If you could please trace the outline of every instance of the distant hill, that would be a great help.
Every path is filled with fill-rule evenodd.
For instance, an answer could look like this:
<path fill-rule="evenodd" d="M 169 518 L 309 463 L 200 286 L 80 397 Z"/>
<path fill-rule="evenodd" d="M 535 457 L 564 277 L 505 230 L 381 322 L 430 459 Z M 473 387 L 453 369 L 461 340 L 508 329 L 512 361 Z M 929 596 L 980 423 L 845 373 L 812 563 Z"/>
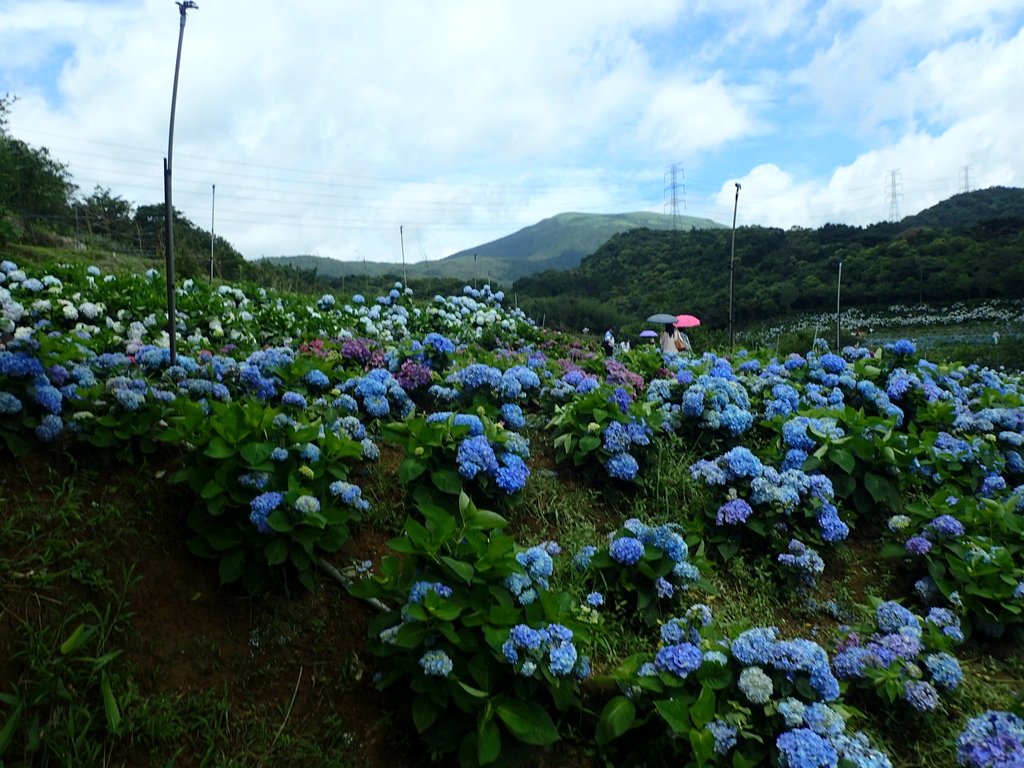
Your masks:
<path fill-rule="evenodd" d="M 494 241 L 470 248 L 439 260 L 406 265 L 407 274 L 411 277 L 456 277 L 467 280 L 488 280 L 508 284 L 521 277 L 549 270 L 563 270 L 575 267 L 615 235 L 635 229 L 690 231 L 700 229 L 722 228 L 726 226 L 708 219 L 643 212 L 619 214 L 561 213 Z M 402 265 L 391 262 L 350 262 L 311 256 L 267 257 L 268 262 L 304 269 L 316 269 L 319 276 L 326 278 L 349 276 L 360 277 L 402 273 Z"/>
<path fill-rule="evenodd" d="M 722 329 L 729 326 L 730 295 L 735 292 L 734 318 L 739 325 L 767 322 L 796 313 L 835 312 L 838 291 L 839 264 L 842 260 L 842 305 L 868 308 L 892 305 L 1021 298 L 1024 271 L 1024 189 L 993 188 L 957 195 L 901 222 L 882 222 L 863 227 L 827 223 L 819 229 L 743 227 L 736 231 L 734 264 L 731 258 L 731 231 L 719 228 L 678 233 L 640 229 L 614 236 L 572 270 L 543 272 L 518 279 L 513 287 L 520 304 L 529 314 L 565 328 L 623 326 L 657 312 L 696 314 L 707 328 Z"/>
<path fill-rule="evenodd" d="M 562 213 L 522 229 L 515 233 L 491 242 L 453 254 L 431 266 L 431 270 L 437 269 L 439 274 L 459 274 L 468 277 L 489 277 L 510 281 L 550 269 L 563 270 L 575 267 L 615 235 L 635 229 L 670 230 L 689 231 L 695 229 L 721 228 L 725 226 L 709 219 L 661 214 L 648 212 L 635 212 L 619 214 Z"/>
<path fill-rule="evenodd" d="M 1024 220 L 1024 190 L 1018 188 L 998 187 L 991 188 L 958 194 L 918 213 L 904 218 L 901 223 L 905 227 L 931 226 L 952 229 L 966 229 L 988 222 L 1003 220 Z"/>

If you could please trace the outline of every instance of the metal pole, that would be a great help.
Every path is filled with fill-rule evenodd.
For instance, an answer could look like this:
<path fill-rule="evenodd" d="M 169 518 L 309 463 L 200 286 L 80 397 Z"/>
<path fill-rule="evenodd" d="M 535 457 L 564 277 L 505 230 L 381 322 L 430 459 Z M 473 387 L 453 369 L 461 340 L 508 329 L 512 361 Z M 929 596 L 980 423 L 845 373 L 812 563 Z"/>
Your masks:
<path fill-rule="evenodd" d="M 836 351 L 840 351 L 840 303 L 841 281 L 843 260 L 840 256 L 839 263 L 837 285 L 836 316 Z"/>
<path fill-rule="evenodd" d="M 211 222 L 210 255 L 210 284 L 212 284 L 214 273 L 214 244 L 215 236 L 214 232 L 215 218 L 215 184 L 211 184 Z"/>
<path fill-rule="evenodd" d="M 404 248 L 404 241 L 403 226 L 400 225 L 400 231 L 401 249 L 403 269 L 403 286 L 407 288 L 408 286 L 406 267 L 405 255 Z"/>
<path fill-rule="evenodd" d="M 168 327 L 170 358 L 170 364 L 175 366 L 177 354 L 174 255 L 172 191 L 172 158 L 175 110 L 183 36 L 186 20 L 186 13 L 189 8 L 199 8 L 193 0 L 186 0 L 177 3 L 180 14 L 180 25 L 172 92 L 167 156 L 164 160 L 165 224 L 165 233 Z"/>
<path fill-rule="evenodd" d="M 741 186 L 739 183 L 735 183 L 735 189 L 734 212 L 732 228 L 732 236 L 730 262 L 729 305 L 729 342 L 730 352 L 734 346 L 733 313 L 734 281 L 735 236 L 736 228 L 736 220 L 738 204 L 738 197 Z"/>

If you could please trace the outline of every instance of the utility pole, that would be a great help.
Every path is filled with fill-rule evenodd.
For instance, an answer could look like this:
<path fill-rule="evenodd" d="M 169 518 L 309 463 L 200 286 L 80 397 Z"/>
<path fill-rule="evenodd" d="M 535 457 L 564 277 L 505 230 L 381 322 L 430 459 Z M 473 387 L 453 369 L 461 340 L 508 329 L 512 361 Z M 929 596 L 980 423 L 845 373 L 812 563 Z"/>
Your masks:
<path fill-rule="evenodd" d="M 841 283 L 843 260 L 843 255 L 841 251 L 839 255 L 838 270 L 837 289 L 836 312 L 836 352 L 838 353 L 840 349 L 840 303 Z"/>
<path fill-rule="evenodd" d="M 173 83 L 169 127 L 168 149 L 164 164 L 165 220 L 165 229 L 167 300 L 170 364 L 175 366 L 177 354 L 176 325 L 173 221 L 172 192 L 172 160 L 174 125 L 176 101 L 183 36 L 186 22 L 186 14 L 188 9 L 197 9 L 198 5 L 191 0 L 175 3 L 179 6 L 180 20 L 179 33 Z"/>
<path fill-rule="evenodd" d="M 889 172 L 890 180 L 887 196 L 889 205 L 889 213 L 888 220 L 894 223 L 898 222 L 900 218 L 899 199 L 902 195 L 902 187 L 901 174 L 899 170 L 892 170 Z"/>
<path fill-rule="evenodd" d="M 214 246 L 215 236 L 214 232 L 215 214 L 215 184 L 211 184 L 211 219 L 210 242 L 210 284 L 212 285 L 214 274 Z"/>
<path fill-rule="evenodd" d="M 681 185 L 683 188 L 683 193 L 685 196 L 685 186 L 678 180 L 683 178 L 684 173 L 679 163 L 673 163 L 665 175 L 666 181 L 666 185 L 663 191 L 664 194 L 670 194 L 670 199 L 663 205 L 672 216 L 672 229 L 676 231 L 679 212 L 679 203 L 678 190 Z M 685 209 L 685 197 L 682 205 Z"/>
<path fill-rule="evenodd" d="M 729 297 L 729 341 L 730 351 L 732 351 L 734 344 L 733 311 L 734 289 L 734 272 L 735 250 L 736 219 L 738 206 L 738 197 L 741 187 L 740 183 L 735 183 L 734 213 L 732 227 L 730 266 Z"/>
<path fill-rule="evenodd" d="M 400 225 L 400 230 L 401 250 L 403 269 L 403 285 L 406 289 L 408 286 L 404 246 L 404 239 L 403 226 Z"/>

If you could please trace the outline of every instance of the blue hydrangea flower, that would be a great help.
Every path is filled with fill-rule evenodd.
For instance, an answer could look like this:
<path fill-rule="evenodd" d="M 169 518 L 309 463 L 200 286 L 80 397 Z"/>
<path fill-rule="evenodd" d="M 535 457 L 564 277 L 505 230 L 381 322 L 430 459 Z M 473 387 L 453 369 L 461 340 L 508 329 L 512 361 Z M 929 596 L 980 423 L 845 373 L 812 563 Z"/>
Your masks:
<path fill-rule="evenodd" d="M 422 602 L 427 593 L 434 592 L 439 597 L 447 599 L 452 596 L 453 590 L 448 586 L 440 582 L 418 581 L 411 587 L 407 601 L 410 604 L 417 604 Z"/>
<path fill-rule="evenodd" d="M 296 408 L 297 409 L 305 409 L 307 406 L 307 402 L 304 396 L 298 392 L 288 391 L 282 395 L 281 401 L 283 405 Z"/>
<path fill-rule="evenodd" d="M 914 536 L 907 539 L 904 546 L 907 552 L 914 555 L 925 555 L 932 549 L 932 542 L 922 536 Z"/>
<path fill-rule="evenodd" d="M 947 652 L 941 652 L 924 656 L 924 663 L 930 674 L 935 685 L 939 688 L 948 691 L 953 691 L 958 687 L 963 678 L 963 672 L 956 658 Z"/>
<path fill-rule="evenodd" d="M 449 656 L 442 650 L 438 649 L 432 649 L 425 652 L 418 662 L 426 675 L 431 676 L 447 677 L 453 669 L 453 663 Z"/>
<path fill-rule="evenodd" d="M 638 461 L 630 453 L 618 453 L 609 458 L 605 465 L 606 470 L 610 477 L 630 481 L 635 480 L 639 469 Z"/>
<path fill-rule="evenodd" d="M 903 698 L 916 710 L 922 712 L 933 711 L 938 707 L 939 699 L 938 693 L 932 684 L 926 681 L 908 680 L 904 683 Z"/>
<path fill-rule="evenodd" d="M 52 413 L 44 416 L 34 430 L 37 439 L 44 443 L 53 442 L 61 435 L 64 430 L 64 424 L 60 416 Z"/>
<path fill-rule="evenodd" d="M 613 541 L 609 548 L 609 556 L 618 563 L 629 566 L 635 565 L 644 555 L 645 549 L 641 541 L 632 537 L 622 537 Z"/>
<path fill-rule="evenodd" d="M 260 533 L 267 534 L 273 533 L 273 530 L 266 521 L 269 514 L 279 507 L 284 499 L 284 494 L 280 492 L 272 491 L 260 494 L 253 499 L 250 504 L 250 520 Z"/>
<path fill-rule="evenodd" d="M 732 641 L 731 648 L 732 654 L 737 660 L 746 665 L 766 665 L 770 663 L 774 647 L 777 641 L 778 630 L 774 627 L 755 627 L 743 632 Z"/>
<path fill-rule="evenodd" d="M 303 515 L 314 514 L 319 512 L 321 507 L 320 502 L 316 497 L 309 495 L 302 495 L 296 499 L 294 505 L 296 510 Z"/>
<path fill-rule="evenodd" d="M 752 704 L 766 704 L 771 698 L 774 688 L 772 680 L 759 666 L 744 667 L 739 677 L 738 684 L 741 691 Z"/>
<path fill-rule="evenodd" d="M 675 592 L 675 586 L 663 577 L 658 577 L 655 582 L 655 588 L 657 596 L 662 599 L 671 599 Z"/>
<path fill-rule="evenodd" d="M 1024 753 L 1024 720 L 1010 712 L 989 710 L 982 714 L 970 719 L 957 740 L 957 759 L 959 764 L 968 768 L 1017 768 L 1024 763 L 1020 758 Z"/>
<path fill-rule="evenodd" d="M 592 557 L 598 552 L 597 547 L 590 545 L 586 545 L 573 557 L 573 565 L 579 570 L 585 570 L 589 568 Z"/>
<path fill-rule="evenodd" d="M 785 698 L 778 702 L 777 707 L 778 712 L 783 718 L 785 725 L 789 728 L 796 728 L 802 724 L 806 707 L 804 703 L 797 699 L 793 698 Z"/>
<path fill-rule="evenodd" d="M 488 476 L 497 472 L 498 462 L 491 444 L 484 435 L 469 437 L 461 442 L 457 451 L 458 470 L 461 476 L 467 479 L 471 479 L 482 473 Z"/>
<path fill-rule="evenodd" d="M 776 740 L 776 746 L 779 752 L 780 764 L 781 768 L 835 768 L 838 764 L 838 754 L 832 744 L 826 739 L 807 728 L 796 728 L 780 734 Z"/>
<path fill-rule="evenodd" d="M 665 646 L 658 651 L 655 657 L 654 665 L 659 671 L 671 673 L 680 678 L 685 678 L 692 672 L 696 671 L 701 666 L 701 653 L 698 647 L 690 643 L 681 643 L 681 644 Z"/>
<path fill-rule="evenodd" d="M 743 499 L 738 498 L 728 501 L 719 507 L 716 517 L 716 523 L 719 525 L 735 525 L 744 524 L 752 514 L 753 510 L 748 502 Z"/>
<path fill-rule="evenodd" d="M 917 616 L 907 609 L 894 601 L 887 601 L 880 604 L 876 609 L 875 617 L 877 625 L 882 632 L 889 633 L 898 631 L 901 627 L 917 627 L 919 624 Z"/>
<path fill-rule="evenodd" d="M 736 728 L 723 720 L 717 718 L 706 724 L 705 728 L 712 734 L 714 741 L 714 749 L 717 754 L 721 755 L 725 755 L 736 745 L 738 732 Z"/>

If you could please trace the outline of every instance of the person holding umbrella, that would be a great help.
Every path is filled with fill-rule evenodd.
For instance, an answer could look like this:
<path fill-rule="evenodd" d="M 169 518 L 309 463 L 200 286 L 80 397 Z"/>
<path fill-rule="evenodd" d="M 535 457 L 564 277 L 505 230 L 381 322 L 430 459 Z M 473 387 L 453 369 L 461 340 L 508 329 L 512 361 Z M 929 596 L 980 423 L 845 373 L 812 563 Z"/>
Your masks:
<path fill-rule="evenodd" d="M 682 327 L 689 327 L 693 325 L 699 325 L 699 320 L 693 316 L 685 315 L 676 316 L 665 313 L 658 313 L 647 318 L 648 322 L 663 324 L 664 328 L 659 337 L 659 345 L 663 354 L 673 355 L 691 351 L 689 340 L 678 329 Z"/>
<path fill-rule="evenodd" d="M 663 330 L 660 335 L 659 340 L 660 346 L 663 354 L 674 355 L 690 351 L 690 346 L 685 336 L 681 333 L 674 323 L 666 323 Z"/>

